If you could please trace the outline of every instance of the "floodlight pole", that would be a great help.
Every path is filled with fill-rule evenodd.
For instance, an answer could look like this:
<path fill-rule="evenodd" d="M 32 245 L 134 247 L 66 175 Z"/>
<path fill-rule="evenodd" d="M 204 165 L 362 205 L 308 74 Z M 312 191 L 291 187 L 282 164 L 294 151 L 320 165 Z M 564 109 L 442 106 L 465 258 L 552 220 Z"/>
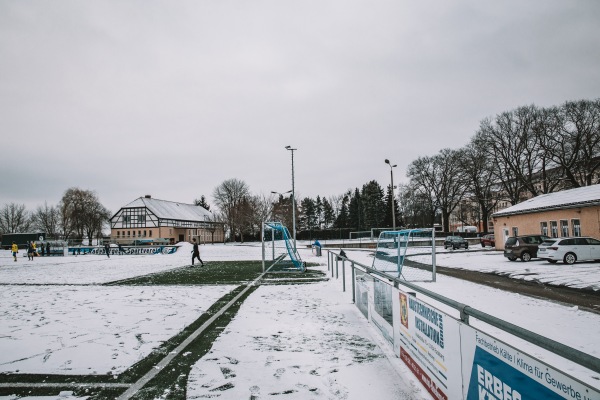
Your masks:
<path fill-rule="evenodd" d="M 294 171 L 294 151 L 298 149 L 294 148 L 290 147 L 292 146 L 286 146 L 285 148 L 290 151 L 291 151 L 292 173 L 292 205 L 293 231 L 294 247 L 294 251 L 296 251 L 296 232 L 295 203 L 295 194 Z"/>
<path fill-rule="evenodd" d="M 394 200 L 395 195 L 393 179 L 393 168 L 397 166 L 396 164 L 392 165 L 388 159 L 385 159 L 385 163 L 389 165 L 390 166 L 391 182 L 391 201 L 392 215 L 393 229 L 395 232 L 396 228 L 395 205 L 395 198 Z"/>

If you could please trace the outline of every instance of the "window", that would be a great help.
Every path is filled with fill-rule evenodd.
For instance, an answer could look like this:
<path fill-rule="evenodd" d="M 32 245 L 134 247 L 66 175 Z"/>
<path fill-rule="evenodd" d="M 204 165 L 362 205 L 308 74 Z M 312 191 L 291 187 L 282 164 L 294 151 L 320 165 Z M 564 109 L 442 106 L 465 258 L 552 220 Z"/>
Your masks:
<path fill-rule="evenodd" d="M 581 231 L 580 220 L 578 219 L 573 219 L 571 220 L 572 230 L 573 236 L 577 237 L 581 236 Z"/>
<path fill-rule="evenodd" d="M 558 237 L 558 230 L 557 221 L 550 221 L 551 233 L 551 237 L 556 238 Z"/>
<path fill-rule="evenodd" d="M 516 236 L 514 237 L 518 236 L 518 227 L 512 227 L 512 236 Z"/>
<path fill-rule="evenodd" d="M 569 235 L 568 221 L 566 220 L 561 220 L 560 222 L 561 232 L 561 236 L 564 237 L 568 237 Z"/>
<path fill-rule="evenodd" d="M 143 232 L 143 236 L 146 237 L 147 236 L 147 232 L 145 229 Z"/>
<path fill-rule="evenodd" d="M 149 237 L 152 237 L 152 230 L 149 230 Z"/>
<path fill-rule="evenodd" d="M 545 236 L 548 236 L 548 223 L 545 221 L 540 223 L 540 229 L 541 229 L 540 233 Z"/>
<path fill-rule="evenodd" d="M 144 215 L 138 215 L 138 222 L 141 224 L 145 224 L 146 220 L 146 216 Z"/>
<path fill-rule="evenodd" d="M 130 231 L 127 231 L 127 237 L 130 237 Z"/>

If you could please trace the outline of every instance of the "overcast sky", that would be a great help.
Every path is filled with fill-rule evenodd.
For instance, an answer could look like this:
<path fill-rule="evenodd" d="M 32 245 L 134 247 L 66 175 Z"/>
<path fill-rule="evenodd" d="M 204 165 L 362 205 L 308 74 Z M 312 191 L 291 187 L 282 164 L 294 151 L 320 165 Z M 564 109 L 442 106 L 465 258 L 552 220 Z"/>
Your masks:
<path fill-rule="evenodd" d="M 54 1 L 0 0 L 0 129 L 2 140 L 0 206 L 14 201 L 31 209 L 43 204 L 56 205 L 70 186 L 95 191 L 103 204 L 113 212 L 138 197 L 151 193 L 154 198 L 189 203 L 204 194 L 212 205 L 212 190 L 227 178 L 243 179 L 255 195 L 291 190 L 291 155 L 284 146 L 294 146 L 295 188 L 298 197 L 335 196 L 375 179 L 383 186 L 389 184 L 390 170 L 383 159 L 396 163 L 395 182 L 406 182 L 406 166 L 417 157 L 436 154 L 442 147 L 462 148 L 475 133 L 481 120 L 523 105 L 552 106 L 568 100 L 600 98 L 600 0 L 480 1 L 326 0 L 216 1 Z"/>

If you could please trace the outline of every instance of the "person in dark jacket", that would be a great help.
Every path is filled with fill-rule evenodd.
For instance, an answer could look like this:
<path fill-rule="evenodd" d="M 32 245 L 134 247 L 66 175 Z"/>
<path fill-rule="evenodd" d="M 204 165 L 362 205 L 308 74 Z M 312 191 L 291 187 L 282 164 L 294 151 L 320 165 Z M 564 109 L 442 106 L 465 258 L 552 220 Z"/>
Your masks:
<path fill-rule="evenodd" d="M 35 250 L 33 244 L 33 242 L 28 242 L 27 252 L 28 258 L 28 260 L 34 260 L 34 256 Z"/>
<path fill-rule="evenodd" d="M 105 243 L 104 246 L 106 253 L 107 257 L 110 258 L 110 245 L 109 243 Z"/>
<path fill-rule="evenodd" d="M 48 241 L 46 244 L 46 255 L 48 256 L 52 255 L 50 253 L 50 244 Z"/>
<path fill-rule="evenodd" d="M 193 241 L 192 260 L 192 267 L 194 264 L 194 260 L 197 258 L 200 263 L 203 268 L 204 264 L 200 257 L 199 249 L 198 244 L 195 238 L 193 238 L 192 241 Z"/>

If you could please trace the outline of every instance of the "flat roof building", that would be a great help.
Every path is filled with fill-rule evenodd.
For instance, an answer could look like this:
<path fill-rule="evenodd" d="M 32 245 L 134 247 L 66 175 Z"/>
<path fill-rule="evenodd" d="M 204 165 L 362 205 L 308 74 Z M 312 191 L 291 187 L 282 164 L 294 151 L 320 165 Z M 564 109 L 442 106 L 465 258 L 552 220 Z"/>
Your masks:
<path fill-rule="evenodd" d="M 506 239 L 510 236 L 533 234 L 541 234 L 551 237 L 566 237 L 589 236 L 600 240 L 600 184 L 597 184 L 578 188 L 540 195 L 527 200 L 497 212 L 492 215 L 494 223 L 496 239 L 496 248 L 503 249 Z"/>

